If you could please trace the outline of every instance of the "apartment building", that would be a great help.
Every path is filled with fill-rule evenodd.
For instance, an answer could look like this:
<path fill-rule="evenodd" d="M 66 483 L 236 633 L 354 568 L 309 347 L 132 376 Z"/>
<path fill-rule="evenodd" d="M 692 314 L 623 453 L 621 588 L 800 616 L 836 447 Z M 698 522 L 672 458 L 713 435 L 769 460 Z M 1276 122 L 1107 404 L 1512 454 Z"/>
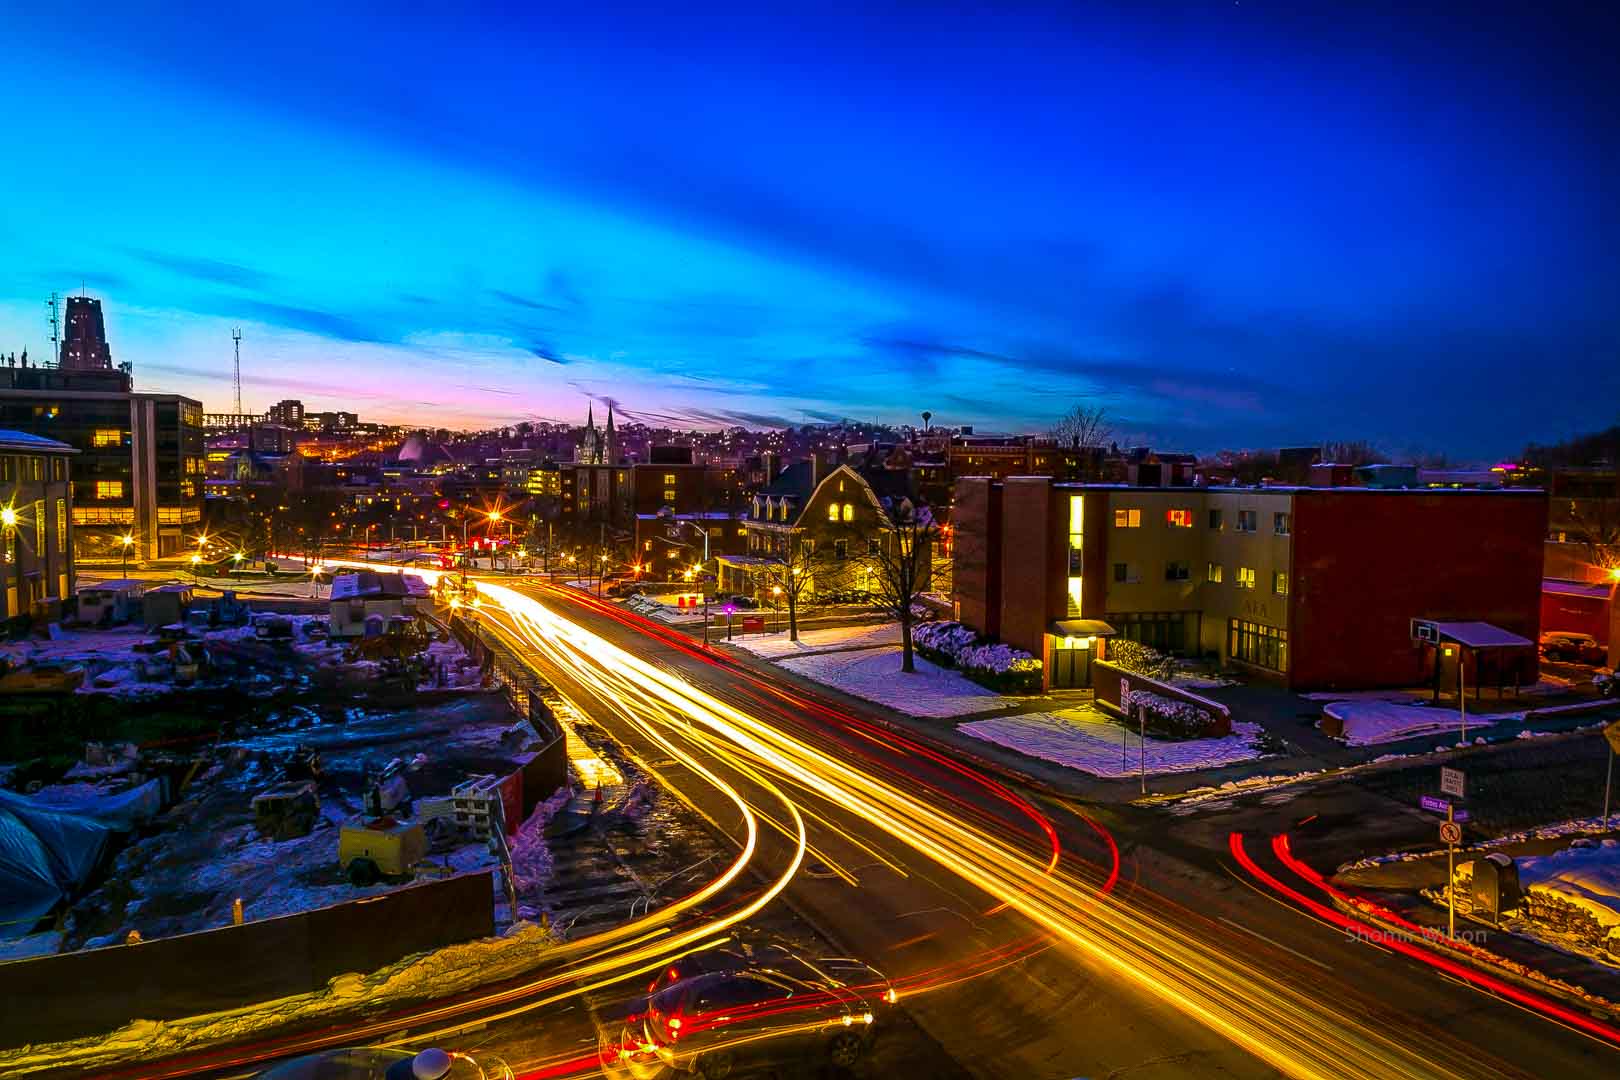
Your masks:
<path fill-rule="evenodd" d="M 1416 685 L 1457 663 L 1469 663 L 1469 682 L 1534 682 L 1540 606 L 1541 539 L 1546 529 L 1547 500 L 1543 491 L 1276 487 L 1216 488 L 1062 484 L 1044 477 L 962 478 L 956 490 L 954 601 L 961 621 L 1044 658 L 1051 686 L 1089 686 L 1089 662 L 1116 635 L 1184 656 L 1209 656 L 1299 689 Z M 1414 640 L 1413 620 L 1487 624 L 1501 632 L 1489 640 L 1522 644 L 1453 648 Z"/>

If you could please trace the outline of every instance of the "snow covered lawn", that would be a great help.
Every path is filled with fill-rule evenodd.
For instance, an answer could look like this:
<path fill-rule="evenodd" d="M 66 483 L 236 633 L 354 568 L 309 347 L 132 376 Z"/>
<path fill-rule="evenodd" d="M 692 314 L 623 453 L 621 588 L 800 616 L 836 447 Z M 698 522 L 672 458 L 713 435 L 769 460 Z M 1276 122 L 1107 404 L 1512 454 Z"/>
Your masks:
<path fill-rule="evenodd" d="M 785 656 L 804 655 L 836 649 L 857 649 L 900 644 L 900 630 L 897 622 L 877 625 L 841 626 L 802 631 L 797 642 L 790 641 L 786 631 L 737 638 L 729 643 L 754 655 L 772 659 Z"/>
<path fill-rule="evenodd" d="M 1589 842 L 1546 856 L 1516 859 L 1521 886 L 1528 891 L 1552 893 L 1590 916 L 1614 939 L 1620 925 L 1620 841 L 1610 838 L 1597 843 Z"/>
<path fill-rule="evenodd" d="M 916 673 L 901 674 L 901 648 L 897 645 L 857 651 L 841 651 L 790 657 L 780 661 L 784 668 L 845 692 L 914 716 L 945 718 L 981 712 L 1008 706 L 1007 698 L 974 683 L 956 671 L 940 668 L 919 656 L 915 657 Z"/>
<path fill-rule="evenodd" d="M 1377 745 L 1433 733 L 1461 734 L 1459 713 L 1454 708 L 1406 704 L 1388 699 L 1360 698 L 1334 701 L 1324 707 L 1324 713 L 1341 721 L 1345 740 L 1351 746 Z M 1470 734 L 1505 720 L 1522 721 L 1523 713 L 1468 715 L 1468 730 Z"/>
<path fill-rule="evenodd" d="M 960 724 L 957 731 L 1035 757 L 1109 779 L 1136 775 L 1142 767 L 1143 740 L 1089 706 L 1056 713 L 1038 713 L 986 719 Z M 1149 737 L 1145 743 L 1146 772 L 1154 774 L 1196 771 L 1254 759 L 1263 753 L 1254 742 L 1262 730 L 1258 724 L 1237 722 L 1230 737 L 1169 742 Z"/>

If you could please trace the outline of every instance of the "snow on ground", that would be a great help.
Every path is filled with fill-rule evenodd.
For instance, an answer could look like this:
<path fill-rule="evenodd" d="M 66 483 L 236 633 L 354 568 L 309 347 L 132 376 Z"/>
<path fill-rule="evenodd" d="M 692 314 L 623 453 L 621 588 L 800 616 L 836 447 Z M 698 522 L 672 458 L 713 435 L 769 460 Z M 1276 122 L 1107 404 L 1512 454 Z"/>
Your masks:
<path fill-rule="evenodd" d="M 1398 741 L 1420 735 L 1441 732 L 1461 732 L 1461 721 L 1457 710 L 1444 707 L 1403 704 L 1388 700 L 1360 699 L 1334 701 L 1324 707 L 1323 712 L 1342 721 L 1345 741 L 1352 746 L 1366 746 Z M 1467 725 L 1470 732 L 1492 726 L 1505 720 L 1523 721 L 1523 712 L 1468 715 Z"/>
<path fill-rule="evenodd" d="M 897 645 L 854 651 L 832 652 L 789 657 L 779 661 L 786 669 L 839 690 L 914 716 L 946 718 L 1003 708 L 1010 704 L 1008 699 L 967 679 L 957 671 L 940 668 L 920 656 L 915 656 L 915 674 L 901 674 L 901 648 Z"/>
<path fill-rule="evenodd" d="M 1176 773 L 1212 768 L 1252 759 L 1262 755 L 1254 741 L 1263 731 L 1258 723 L 1235 722 L 1233 734 L 1222 738 L 1169 741 L 1150 737 L 1144 740 L 1090 706 L 1055 713 L 1036 713 L 986 719 L 958 725 L 958 732 L 1026 754 L 1105 778 L 1119 778 L 1139 774 L 1144 758 L 1148 774 Z"/>
<path fill-rule="evenodd" d="M 1610 838 L 1599 843 L 1587 841 L 1550 855 L 1518 858 L 1516 862 L 1521 886 L 1527 890 L 1554 893 L 1567 902 L 1583 910 L 1607 931 L 1620 926 L 1620 841 Z"/>
<path fill-rule="evenodd" d="M 901 641 L 899 624 L 892 622 L 876 625 L 840 626 L 801 631 L 797 642 L 790 641 L 786 631 L 737 638 L 729 643 L 754 655 L 772 659 L 785 656 L 805 655 L 837 649 L 860 649 L 886 645 L 898 645 Z"/>
<path fill-rule="evenodd" d="M 1347 692 L 1335 691 L 1303 693 L 1298 696 L 1308 700 L 1328 702 L 1376 702 L 1380 701 L 1407 704 L 1428 698 L 1430 691 L 1408 690 L 1387 690 L 1351 691 Z"/>
<path fill-rule="evenodd" d="M 531 814 L 512 835 L 510 847 L 514 884 L 518 897 L 521 915 L 528 918 L 539 914 L 539 909 L 524 901 L 534 901 L 542 894 L 552 875 L 553 860 L 545 839 L 545 829 L 554 816 L 567 804 L 573 794 L 569 786 L 564 785 L 548 799 L 537 805 Z"/>

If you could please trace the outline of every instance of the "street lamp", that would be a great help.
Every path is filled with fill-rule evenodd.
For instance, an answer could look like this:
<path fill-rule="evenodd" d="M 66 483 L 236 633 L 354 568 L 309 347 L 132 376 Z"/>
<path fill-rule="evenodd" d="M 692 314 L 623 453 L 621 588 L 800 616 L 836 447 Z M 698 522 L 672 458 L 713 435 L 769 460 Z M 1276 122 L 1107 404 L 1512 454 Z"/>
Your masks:
<path fill-rule="evenodd" d="M 200 583 L 200 578 L 199 565 L 202 560 L 201 554 L 194 553 L 190 558 L 190 562 L 194 578 L 194 584 Z"/>
<path fill-rule="evenodd" d="M 602 553 L 599 557 L 598 580 L 597 592 L 599 599 L 602 595 L 603 589 L 603 580 L 605 573 L 606 565 L 610 559 L 608 553 Z"/>
<path fill-rule="evenodd" d="M 239 570 L 241 563 L 245 557 L 245 552 L 238 550 L 232 554 L 233 567 L 232 571 L 233 575 Z"/>
<path fill-rule="evenodd" d="M 16 583 L 16 593 L 18 600 L 18 611 L 10 614 L 22 615 L 23 583 L 22 572 L 17 549 L 18 528 L 17 530 L 18 514 L 12 505 L 0 506 L 0 526 L 3 530 L 6 544 L 6 557 L 15 565 Z"/>
<path fill-rule="evenodd" d="M 127 579 L 128 569 L 128 560 L 131 549 L 135 542 L 133 535 L 127 533 L 120 538 L 120 542 L 122 549 L 123 571 L 123 576 Z"/>
<path fill-rule="evenodd" d="M 779 603 L 782 590 L 780 585 L 772 585 L 772 598 L 773 612 L 775 616 L 775 630 L 780 633 L 780 612 Z"/>

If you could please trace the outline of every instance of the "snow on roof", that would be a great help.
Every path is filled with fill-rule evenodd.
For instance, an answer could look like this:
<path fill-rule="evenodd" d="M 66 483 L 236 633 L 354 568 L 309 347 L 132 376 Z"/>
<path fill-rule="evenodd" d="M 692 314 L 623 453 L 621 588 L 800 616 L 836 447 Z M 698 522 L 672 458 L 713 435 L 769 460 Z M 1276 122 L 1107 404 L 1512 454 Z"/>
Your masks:
<path fill-rule="evenodd" d="M 1442 638 L 1472 648 L 1528 647 L 1534 644 L 1527 639 L 1486 622 L 1466 621 L 1462 622 L 1435 622 L 1434 624 Z"/>
<path fill-rule="evenodd" d="M 1585 583 L 1555 579 L 1543 579 L 1542 592 L 1559 595 L 1580 596 L 1598 599 L 1606 599 L 1610 596 L 1611 585 L 1599 583 Z"/>
<path fill-rule="evenodd" d="M 68 453 L 78 452 L 69 444 L 34 434 L 11 429 L 0 429 L 0 445 L 9 448 L 21 448 L 39 451 L 50 451 Z"/>
<path fill-rule="evenodd" d="M 381 573 L 370 571 L 359 571 L 354 573 L 339 575 L 333 578 L 330 597 L 333 601 L 372 596 L 396 596 L 427 597 L 430 592 L 425 582 L 420 576 L 409 574 Z"/>
<path fill-rule="evenodd" d="M 145 588 L 151 583 L 141 579 L 117 579 L 105 581 L 79 582 L 78 593 L 81 595 L 88 591 L 96 590 L 103 591 L 125 591 Z"/>

